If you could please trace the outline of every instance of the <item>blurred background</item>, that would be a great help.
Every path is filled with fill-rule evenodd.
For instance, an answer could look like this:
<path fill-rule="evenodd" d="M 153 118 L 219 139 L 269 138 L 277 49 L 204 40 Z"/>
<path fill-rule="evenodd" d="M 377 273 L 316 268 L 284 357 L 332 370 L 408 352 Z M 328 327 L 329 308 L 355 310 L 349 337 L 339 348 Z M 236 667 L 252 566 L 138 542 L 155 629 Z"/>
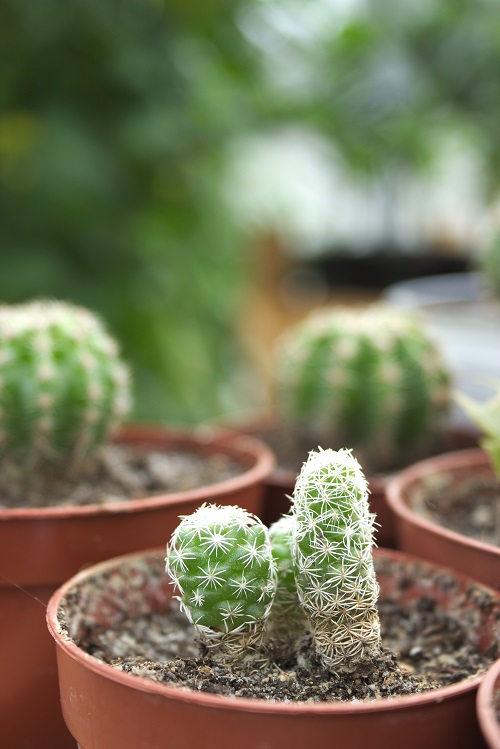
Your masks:
<path fill-rule="evenodd" d="M 424 0 L 409 4 L 394 0 L 117 0 L 79 0 L 75 2 L 0 0 L 0 302 L 16 302 L 43 295 L 84 304 L 102 315 L 134 371 L 137 419 L 193 423 L 267 404 L 272 345 L 278 335 L 315 306 L 324 302 L 362 304 L 381 298 L 393 284 L 414 278 L 476 271 L 500 187 L 500 28 L 495 0 Z"/>

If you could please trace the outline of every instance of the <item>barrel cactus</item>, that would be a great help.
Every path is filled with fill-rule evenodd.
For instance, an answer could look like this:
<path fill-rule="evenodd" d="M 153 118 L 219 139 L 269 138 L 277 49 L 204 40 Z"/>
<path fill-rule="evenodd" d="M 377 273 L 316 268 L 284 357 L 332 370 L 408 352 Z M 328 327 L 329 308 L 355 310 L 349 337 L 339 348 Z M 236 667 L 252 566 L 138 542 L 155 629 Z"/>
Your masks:
<path fill-rule="evenodd" d="M 40 300 L 23 304 L 0 306 L 0 466 L 8 473 L 15 471 L 27 476 L 34 471 L 75 472 L 98 449 L 128 411 L 130 400 L 128 370 L 119 357 L 117 346 L 96 316 L 86 309 L 58 301 Z"/>
<path fill-rule="evenodd" d="M 258 518 L 239 507 L 204 504 L 191 515 L 183 517 L 167 546 L 166 569 L 179 594 L 181 607 L 215 660 L 227 661 L 238 660 L 259 649 L 263 639 L 265 626 L 276 590 L 276 573 L 268 530 Z"/>
<path fill-rule="evenodd" d="M 377 605 L 379 589 L 376 581 L 372 553 L 374 542 L 374 516 L 369 512 L 367 483 L 360 466 L 348 449 L 335 450 L 328 449 L 311 452 L 299 475 L 295 486 L 292 508 L 294 520 L 292 545 L 296 569 L 296 582 L 301 605 L 309 620 L 316 650 L 326 668 L 335 673 L 353 671 L 377 655 L 381 649 L 380 626 Z"/>
<path fill-rule="evenodd" d="M 325 309 L 315 313 L 285 335 L 277 350 L 276 375 L 277 406 L 282 420 L 306 441 L 308 450 L 317 446 L 332 447 L 350 446 L 368 471 L 387 471 L 432 451 L 444 428 L 451 399 L 451 376 L 438 348 L 416 316 L 408 311 L 394 310 L 382 304 L 376 304 L 363 310 L 338 308 Z"/>

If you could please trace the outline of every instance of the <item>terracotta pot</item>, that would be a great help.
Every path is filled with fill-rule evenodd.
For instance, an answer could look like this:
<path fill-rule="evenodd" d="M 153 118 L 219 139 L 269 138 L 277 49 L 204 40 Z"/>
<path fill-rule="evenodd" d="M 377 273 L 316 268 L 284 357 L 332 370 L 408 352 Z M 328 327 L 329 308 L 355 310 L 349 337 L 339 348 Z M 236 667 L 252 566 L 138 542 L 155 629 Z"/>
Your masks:
<path fill-rule="evenodd" d="M 500 723 L 497 717 L 497 713 L 500 707 L 500 660 L 497 660 L 490 668 L 486 674 L 478 690 L 476 701 L 477 716 L 483 736 L 489 749 L 500 749 Z"/>
<path fill-rule="evenodd" d="M 98 565 L 77 575 L 58 590 L 49 603 L 47 618 L 49 629 L 56 642 L 63 713 L 69 728 L 82 749 L 165 749 L 170 746 L 179 749 L 301 749 L 305 746 L 344 746 L 350 749 L 385 749 L 389 747 L 409 749 L 470 749 L 482 746 L 475 710 L 475 694 L 482 677 L 478 676 L 424 693 L 369 702 L 293 703 L 224 696 L 180 688 L 142 678 L 116 669 L 80 649 L 72 638 L 92 631 L 93 626 L 107 629 L 123 617 L 123 602 L 127 600 L 127 617 L 139 616 L 152 610 L 166 611 L 172 589 L 163 570 L 163 548 L 140 554 L 130 555 Z M 500 630 L 500 594 L 457 574 L 391 550 L 377 550 L 376 555 L 378 576 L 383 594 L 394 595 L 409 605 L 417 600 L 433 598 L 441 608 L 460 612 L 473 606 L 479 646 L 483 649 L 496 648 Z M 79 614 L 72 616 L 72 601 L 79 601 Z"/>
<path fill-rule="evenodd" d="M 486 454 L 480 448 L 468 450 L 461 450 L 438 456 L 416 463 L 404 470 L 390 481 L 387 486 L 387 501 L 395 517 L 398 544 L 400 549 L 427 559 L 433 562 L 451 567 L 489 585 L 500 589 L 500 548 L 478 541 L 456 532 L 447 529 L 418 513 L 415 507 L 426 487 L 434 484 L 454 486 L 459 484 L 473 476 L 493 476 L 493 472 Z"/>
<path fill-rule="evenodd" d="M 293 493 L 296 478 L 300 465 L 296 472 L 280 467 L 278 455 L 278 463 L 266 480 L 262 514 L 262 519 L 268 526 L 290 510 L 290 497 Z M 391 548 L 398 548 L 394 515 L 386 500 L 386 486 L 389 476 L 385 475 L 367 475 L 370 491 L 370 510 L 377 515 L 377 546 Z M 272 447 L 280 428 L 277 417 L 272 414 L 265 414 L 260 417 L 238 422 L 233 426 L 237 431 L 257 437 Z M 443 450 L 449 450 L 477 446 L 478 432 L 473 428 L 464 428 L 449 429 L 443 441 Z"/>
<path fill-rule="evenodd" d="M 116 441 L 164 449 L 183 448 L 206 454 L 225 453 L 243 467 L 240 475 L 207 487 L 103 506 L 55 507 L 36 509 L 0 509 L 0 661 L 1 665 L 0 696 L 0 735 L 5 749 L 74 749 L 75 743 L 68 733 L 61 716 L 53 643 L 45 626 L 45 606 L 54 590 L 65 580 L 82 568 L 117 555 L 155 546 L 163 542 L 177 525 L 179 514 L 190 513 L 204 501 L 241 505 L 258 514 L 261 508 L 263 483 L 274 463 L 274 457 L 268 448 L 256 440 L 213 429 L 193 430 L 170 430 L 153 427 L 130 427 L 122 431 Z M 25 716 L 29 705 L 29 721 Z"/>

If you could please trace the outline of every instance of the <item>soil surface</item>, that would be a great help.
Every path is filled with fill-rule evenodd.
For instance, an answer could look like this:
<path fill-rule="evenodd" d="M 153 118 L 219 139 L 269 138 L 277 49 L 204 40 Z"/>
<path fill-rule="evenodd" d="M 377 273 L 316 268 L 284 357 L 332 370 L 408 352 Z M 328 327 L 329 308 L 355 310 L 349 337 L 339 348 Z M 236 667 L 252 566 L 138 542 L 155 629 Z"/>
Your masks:
<path fill-rule="evenodd" d="M 139 676 L 185 688 L 231 696 L 302 702 L 363 700 L 416 693 L 461 681 L 482 672 L 496 657 L 497 653 L 480 653 L 471 638 L 468 623 L 439 609 L 431 598 L 422 597 L 415 606 L 407 607 L 390 598 L 380 599 L 379 608 L 382 628 L 383 648 L 380 657 L 355 674 L 334 676 L 323 669 L 315 657 L 309 635 L 302 639 L 297 654 L 286 659 L 232 666 L 214 663 L 195 638 L 192 628 L 172 601 L 169 615 L 153 613 L 133 619 L 127 619 L 113 629 L 90 634 L 79 645 L 88 652 L 119 669 Z"/>
<path fill-rule="evenodd" d="M 165 451 L 125 445 L 110 445 L 103 448 L 96 458 L 78 478 L 65 477 L 59 474 L 48 476 L 40 473 L 20 474 L 16 471 L 3 470 L 0 479 L 0 508 L 64 506 L 79 506 L 91 504 L 103 505 L 172 492 L 191 490 L 231 478 L 242 472 L 243 468 L 224 454 L 203 455 L 176 449 Z"/>
<path fill-rule="evenodd" d="M 448 529 L 487 544 L 500 546 L 500 529 L 498 525 L 500 521 L 500 482 L 491 475 L 478 475 L 460 483 L 441 487 L 438 492 L 430 488 L 424 492 L 415 505 L 415 510 L 436 523 Z"/>

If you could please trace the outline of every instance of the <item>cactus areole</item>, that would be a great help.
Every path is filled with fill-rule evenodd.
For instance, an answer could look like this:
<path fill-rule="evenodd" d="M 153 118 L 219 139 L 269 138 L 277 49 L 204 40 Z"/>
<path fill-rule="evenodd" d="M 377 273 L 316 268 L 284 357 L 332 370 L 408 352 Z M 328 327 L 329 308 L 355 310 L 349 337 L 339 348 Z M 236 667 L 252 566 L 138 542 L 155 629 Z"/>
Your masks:
<path fill-rule="evenodd" d="M 166 564 L 167 570 L 180 595 L 181 608 L 195 627 L 202 640 L 211 650 L 214 658 L 239 659 L 257 648 L 261 643 L 265 624 L 276 590 L 276 570 L 272 554 L 268 530 L 259 519 L 239 507 L 209 505 L 205 504 L 191 515 L 183 518 L 167 547 Z"/>
<path fill-rule="evenodd" d="M 27 472 L 52 467 L 70 469 L 78 468 L 106 439 L 128 411 L 130 402 L 128 370 L 120 359 L 116 343 L 108 334 L 99 320 L 88 310 L 65 303 L 47 300 L 9 306 L 0 306 L 0 464 L 4 470 Z"/>
<path fill-rule="evenodd" d="M 294 519 L 292 548 L 297 569 L 296 579 L 299 598 L 310 623 L 316 649 L 325 667 L 334 672 L 357 670 L 360 663 L 370 660 L 380 652 L 380 625 L 377 607 L 379 588 L 376 580 L 372 552 L 374 541 L 374 516 L 369 512 L 367 484 L 358 462 L 348 449 L 311 452 L 301 471 L 296 483 L 293 499 L 292 512 Z"/>

